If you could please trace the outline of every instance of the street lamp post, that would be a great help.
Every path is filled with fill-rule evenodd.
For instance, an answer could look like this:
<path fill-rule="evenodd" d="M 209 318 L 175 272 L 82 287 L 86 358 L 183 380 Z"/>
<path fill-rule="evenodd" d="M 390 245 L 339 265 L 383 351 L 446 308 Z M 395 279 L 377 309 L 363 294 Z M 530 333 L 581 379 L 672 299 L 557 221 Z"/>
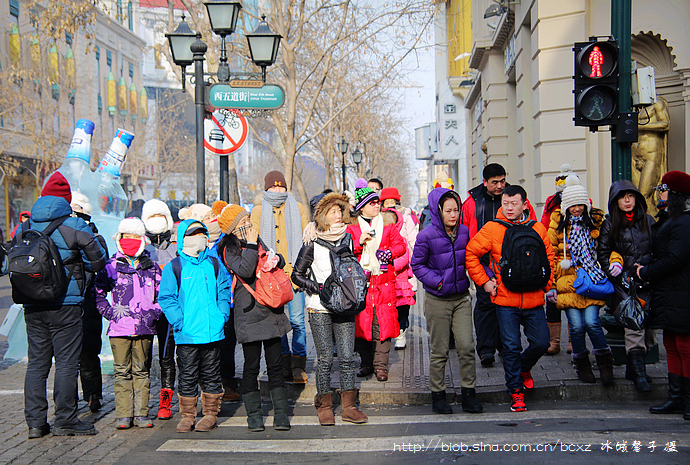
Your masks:
<path fill-rule="evenodd" d="M 341 141 L 338 145 L 342 156 L 342 180 L 343 192 L 347 190 L 346 176 L 346 172 L 345 155 L 348 150 L 348 144 L 342 136 Z"/>
<path fill-rule="evenodd" d="M 207 50 L 207 46 L 201 39 L 201 34 L 197 32 L 196 36 L 197 40 L 191 45 L 191 49 L 195 66 L 195 96 L 196 118 L 196 160 L 197 182 L 197 203 L 206 203 L 205 192 L 205 158 L 204 135 L 204 120 L 205 116 L 204 93 L 204 71 L 203 67 L 204 59 L 204 55 Z"/>
<path fill-rule="evenodd" d="M 173 33 L 165 34 L 168 39 L 174 63 L 182 68 L 182 91 L 185 91 L 185 75 L 187 66 L 195 63 L 196 146 L 197 180 L 197 202 L 205 204 L 205 156 L 204 139 L 205 89 L 203 62 L 207 46 L 201 39 L 201 34 L 193 32 L 186 23 L 183 14 L 181 22 Z M 243 6 L 238 1 L 226 0 L 210 0 L 205 2 L 212 31 L 221 36 L 221 54 L 217 77 L 220 82 L 230 82 L 230 71 L 227 62 L 226 44 L 225 39 L 234 32 L 239 13 Z M 281 35 L 272 32 L 265 20 L 265 14 L 253 34 L 247 34 L 247 39 L 253 63 L 262 69 L 262 82 L 266 82 L 266 67 L 270 66 L 276 61 Z M 229 201 L 229 159 L 230 155 L 220 157 L 220 196 L 222 200 Z M 233 168 L 233 181 L 237 184 L 236 174 Z M 239 202 L 239 198 L 233 200 Z"/>

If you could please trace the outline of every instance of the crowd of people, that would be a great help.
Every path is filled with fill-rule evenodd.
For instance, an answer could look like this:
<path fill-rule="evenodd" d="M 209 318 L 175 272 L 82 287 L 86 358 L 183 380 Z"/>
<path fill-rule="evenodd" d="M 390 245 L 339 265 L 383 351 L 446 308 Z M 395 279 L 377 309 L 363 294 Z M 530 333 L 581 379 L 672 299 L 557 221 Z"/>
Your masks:
<path fill-rule="evenodd" d="M 430 345 L 429 384 L 434 413 L 453 413 L 446 397 L 445 372 L 452 345 L 458 356 L 462 410 L 471 414 L 484 411 L 476 396 L 477 363 L 490 368 L 500 355 L 512 411 L 526 411 L 525 393 L 536 386 L 530 371 L 543 355 L 560 352 L 561 311 L 568 320 L 569 348 L 577 378 L 586 383 L 596 383 L 585 336 L 589 336 L 601 383 L 613 385 L 613 355 L 602 329 L 600 314 L 606 304 L 612 313 L 633 296 L 646 316 L 644 328 L 625 328 L 626 376 L 641 393 L 650 391 L 644 358 L 654 342 L 655 329 L 662 329 L 668 362 L 669 400 L 649 409 L 653 413 L 681 413 L 690 421 L 690 335 L 687 280 L 690 276 L 690 176 L 677 170 L 665 174 L 659 187 L 658 219 L 648 216 L 645 199 L 629 180 L 611 184 L 607 212 L 593 206 L 585 187 L 569 165 L 563 165 L 555 183 L 556 192 L 546 200 L 540 222 L 524 187 L 508 184 L 503 166 L 492 163 L 483 169 L 483 183 L 470 190 L 464 203 L 446 173 L 438 175 L 421 216 L 402 206 L 400 192 L 376 179 L 356 181 L 354 193 L 325 191 L 304 205 L 294 198 L 282 173 L 273 170 L 266 175 L 262 203 L 249 212 L 241 206 L 218 201 L 209 206 L 197 203 L 180 211 L 176 224 L 166 203 L 154 198 L 142 204 L 139 214 L 120 221 L 111 255 L 91 219 L 88 198 L 72 190 L 60 172 L 50 176 L 32 209 L 14 232 L 10 258 L 48 236 L 57 255 L 53 263 L 64 276 L 61 290 L 47 301 L 13 280 L 13 299 L 24 304 L 29 358 L 25 383 L 25 415 L 30 438 L 40 438 L 52 431 L 47 418 L 46 380 L 55 357 L 55 435 L 95 435 L 95 428 L 77 417 L 77 377 L 81 377 L 83 399 L 93 412 L 101 409 L 102 389 L 99 354 L 102 317 L 110 322 L 107 331 L 114 360 L 115 428 L 152 428 L 154 418 L 170 420 L 176 379 L 180 417 L 177 432 L 210 431 L 215 425 L 223 401 L 243 401 L 250 431 L 265 430 L 258 379 L 263 350 L 276 431 L 291 429 L 286 382 L 307 384 L 307 318 L 317 353 L 314 404 L 320 425 L 335 425 L 331 372 L 335 354 L 338 358 L 342 420 L 361 425 L 369 419 L 358 407 L 357 377 L 388 381 L 390 350 L 406 348 L 410 309 L 417 301 L 417 280 L 425 290 L 423 305 Z M 161 386 L 157 414 L 149 415 L 149 396 L 154 337 L 158 339 Z M 241 379 L 236 379 L 235 349 L 241 343 L 244 361 Z M 472 308 L 472 282 L 476 289 L 476 303 Z M 522 348 L 521 326 L 529 346 Z M 7 259 L 3 271 L 18 264 Z M 197 422 L 199 398 L 203 417 Z M 362 359 L 357 369 L 355 353 Z"/>

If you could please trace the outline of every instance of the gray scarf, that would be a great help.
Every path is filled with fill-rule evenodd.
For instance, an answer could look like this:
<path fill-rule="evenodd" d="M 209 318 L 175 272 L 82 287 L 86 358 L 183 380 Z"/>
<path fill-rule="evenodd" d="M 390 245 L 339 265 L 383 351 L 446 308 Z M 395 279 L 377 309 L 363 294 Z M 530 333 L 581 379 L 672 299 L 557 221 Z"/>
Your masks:
<path fill-rule="evenodd" d="M 273 212 L 273 208 L 278 208 L 285 203 L 285 226 L 287 240 L 288 252 L 287 260 L 292 266 L 294 264 L 302 245 L 302 235 L 303 231 L 300 212 L 297 202 L 291 194 L 265 191 L 263 195 L 260 229 L 260 236 L 270 248 L 277 252 L 275 219 Z M 278 225 L 280 228 L 284 225 Z"/>

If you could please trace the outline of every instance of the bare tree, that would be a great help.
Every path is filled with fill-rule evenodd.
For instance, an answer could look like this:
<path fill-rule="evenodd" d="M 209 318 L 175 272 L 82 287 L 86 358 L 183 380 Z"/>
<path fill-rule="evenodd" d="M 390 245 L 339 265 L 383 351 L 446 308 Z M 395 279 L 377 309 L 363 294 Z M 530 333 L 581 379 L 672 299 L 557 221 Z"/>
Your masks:
<path fill-rule="evenodd" d="M 282 85 L 285 90 L 285 105 L 271 116 L 280 143 L 268 143 L 265 134 L 258 131 L 251 125 L 255 138 L 271 149 L 281 161 L 288 184 L 294 186 L 302 199 L 306 200 L 307 194 L 301 177 L 295 174 L 295 155 L 323 132 L 334 134 L 331 125 L 359 99 L 388 80 L 393 80 L 400 76 L 402 65 L 406 57 L 416 49 L 432 21 L 435 5 L 423 0 L 399 0 L 391 3 L 318 0 L 277 0 L 266 3 L 267 20 L 274 31 L 282 35 L 280 56 L 277 65 L 269 69 L 270 80 Z M 317 124 L 313 118 L 322 96 L 342 81 L 360 80 L 361 84 L 354 93 L 340 95 L 328 116 Z M 204 41 L 211 45 L 217 40 L 212 33 L 201 3 L 195 0 L 181 0 L 188 10 L 191 27 L 202 33 Z M 232 44 L 233 52 L 250 66 L 245 44 L 234 37 Z M 245 20 L 238 25 L 238 38 L 252 26 L 252 13 L 245 11 Z M 210 47 L 208 57 L 211 70 L 217 63 L 217 48 Z M 171 32 L 175 26 L 170 8 L 167 26 Z M 172 63 L 166 46 L 163 51 Z"/>

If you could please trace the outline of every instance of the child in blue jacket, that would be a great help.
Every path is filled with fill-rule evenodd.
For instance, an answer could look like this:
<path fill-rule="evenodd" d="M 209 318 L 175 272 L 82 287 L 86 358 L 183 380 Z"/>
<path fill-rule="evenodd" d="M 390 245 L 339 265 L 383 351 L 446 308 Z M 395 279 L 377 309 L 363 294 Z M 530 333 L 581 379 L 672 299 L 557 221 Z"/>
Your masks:
<path fill-rule="evenodd" d="M 220 263 L 208 253 L 208 230 L 204 224 L 196 220 L 184 220 L 177 228 L 177 250 L 179 256 L 164 267 L 161 282 L 159 301 L 162 310 L 173 329 L 177 348 L 177 356 L 179 388 L 178 392 L 181 420 L 177 427 L 177 432 L 208 431 L 216 427 L 223 391 L 220 370 L 220 343 L 224 338 L 223 328 L 230 315 L 231 293 L 226 275 L 221 269 Z M 201 386 L 203 417 L 195 426 L 198 396 L 197 384 Z"/>

